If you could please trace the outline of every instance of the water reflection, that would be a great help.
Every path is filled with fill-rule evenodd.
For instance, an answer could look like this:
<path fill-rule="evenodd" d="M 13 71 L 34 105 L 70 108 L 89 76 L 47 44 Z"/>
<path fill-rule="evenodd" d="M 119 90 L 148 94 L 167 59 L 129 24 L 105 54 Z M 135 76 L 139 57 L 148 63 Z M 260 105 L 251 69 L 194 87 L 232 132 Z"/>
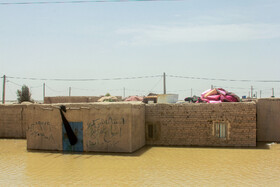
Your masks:
<path fill-rule="evenodd" d="M 264 144 L 259 144 L 257 148 L 243 149 L 245 148 L 208 148 L 186 147 L 146 147 L 132 154 L 117 154 L 101 153 L 79 154 L 69 154 L 53 152 L 33 152 L 26 151 L 26 140 L 8 140 L 2 139 L 0 143 L 1 152 L 0 157 L 1 170 L 0 171 L 0 182 L 1 186 L 5 186 L 9 185 L 14 186 L 57 186 L 61 185 L 70 186 L 94 186 L 92 185 L 107 186 L 178 186 L 222 186 L 226 185 L 245 186 L 278 186 L 280 179 L 280 145 L 276 143 L 271 150 Z"/>

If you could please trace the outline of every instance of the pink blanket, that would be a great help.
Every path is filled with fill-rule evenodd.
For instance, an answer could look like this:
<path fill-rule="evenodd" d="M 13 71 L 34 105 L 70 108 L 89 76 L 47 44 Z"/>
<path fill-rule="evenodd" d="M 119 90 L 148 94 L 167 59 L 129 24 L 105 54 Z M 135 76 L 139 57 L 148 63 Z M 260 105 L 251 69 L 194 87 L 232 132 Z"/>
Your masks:
<path fill-rule="evenodd" d="M 240 100 L 240 98 L 236 95 L 233 93 L 229 92 L 224 89 L 220 88 L 214 88 L 216 89 L 211 89 L 204 91 L 201 95 L 201 99 L 203 102 L 212 103 L 230 102 L 239 102 Z"/>

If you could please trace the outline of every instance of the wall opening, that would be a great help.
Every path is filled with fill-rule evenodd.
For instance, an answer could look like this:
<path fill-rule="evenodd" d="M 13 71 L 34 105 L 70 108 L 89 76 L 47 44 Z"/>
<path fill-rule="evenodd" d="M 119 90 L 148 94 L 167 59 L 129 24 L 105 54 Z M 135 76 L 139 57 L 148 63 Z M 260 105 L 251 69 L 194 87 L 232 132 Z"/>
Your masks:
<path fill-rule="evenodd" d="M 214 135 L 219 138 L 227 138 L 227 128 L 228 130 L 227 125 L 227 123 L 223 122 L 215 122 L 214 125 L 215 130 L 214 128 L 215 135 L 214 133 Z"/>

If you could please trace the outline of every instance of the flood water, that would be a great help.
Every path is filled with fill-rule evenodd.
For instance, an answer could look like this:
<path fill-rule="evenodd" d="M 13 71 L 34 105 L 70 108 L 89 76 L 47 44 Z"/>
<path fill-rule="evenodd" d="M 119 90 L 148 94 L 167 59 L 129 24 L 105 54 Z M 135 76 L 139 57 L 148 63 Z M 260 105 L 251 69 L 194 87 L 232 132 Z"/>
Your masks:
<path fill-rule="evenodd" d="M 280 186 L 280 145 L 277 144 L 270 149 L 265 149 L 265 146 L 259 146 L 256 148 L 207 148 L 185 147 L 146 147 L 132 154 L 106 154 L 102 153 L 86 154 L 70 154 L 43 152 L 30 152 L 26 150 L 26 140 L 0 139 L 0 186 L 202 186 L 271 186 Z"/>

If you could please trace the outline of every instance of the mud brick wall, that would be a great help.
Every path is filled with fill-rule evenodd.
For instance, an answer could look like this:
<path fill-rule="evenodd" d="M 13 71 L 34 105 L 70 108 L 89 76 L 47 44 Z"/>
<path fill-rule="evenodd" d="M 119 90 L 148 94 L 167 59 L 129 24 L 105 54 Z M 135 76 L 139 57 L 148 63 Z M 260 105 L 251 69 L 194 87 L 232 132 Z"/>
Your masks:
<path fill-rule="evenodd" d="M 262 99 L 258 99 L 257 104 L 257 141 L 272 142 L 280 142 L 280 98 L 264 98 Z"/>
<path fill-rule="evenodd" d="M 53 104 L 29 105 L 27 109 L 27 130 L 26 134 L 27 138 L 27 149 L 32 150 L 44 150 L 67 151 L 101 152 L 132 152 L 139 149 L 145 145 L 145 105 L 141 103 L 114 103 L 107 102 L 103 103 L 65 104 L 67 110 L 64 114 L 76 136 L 78 141 L 75 145 L 71 146 L 67 134 L 63 131 L 64 127 L 59 108 L 60 104 Z"/>
<path fill-rule="evenodd" d="M 0 105 L 0 138 L 26 138 L 26 119 L 25 110 L 27 106 L 25 105 L 18 104 L 16 105 Z"/>
<path fill-rule="evenodd" d="M 230 103 L 208 104 L 150 104 L 146 105 L 145 116 L 146 120 L 145 124 L 146 128 L 146 144 L 151 145 L 162 145 L 166 146 L 170 145 L 185 146 L 195 145 L 196 146 L 256 146 L 256 104 L 252 102 L 248 103 Z"/>
<path fill-rule="evenodd" d="M 44 98 L 44 102 L 45 104 L 62 103 L 83 103 L 98 102 L 96 101 L 102 97 L 92 96 L 59 96 L 57 97 L 46 97 Z"/>

